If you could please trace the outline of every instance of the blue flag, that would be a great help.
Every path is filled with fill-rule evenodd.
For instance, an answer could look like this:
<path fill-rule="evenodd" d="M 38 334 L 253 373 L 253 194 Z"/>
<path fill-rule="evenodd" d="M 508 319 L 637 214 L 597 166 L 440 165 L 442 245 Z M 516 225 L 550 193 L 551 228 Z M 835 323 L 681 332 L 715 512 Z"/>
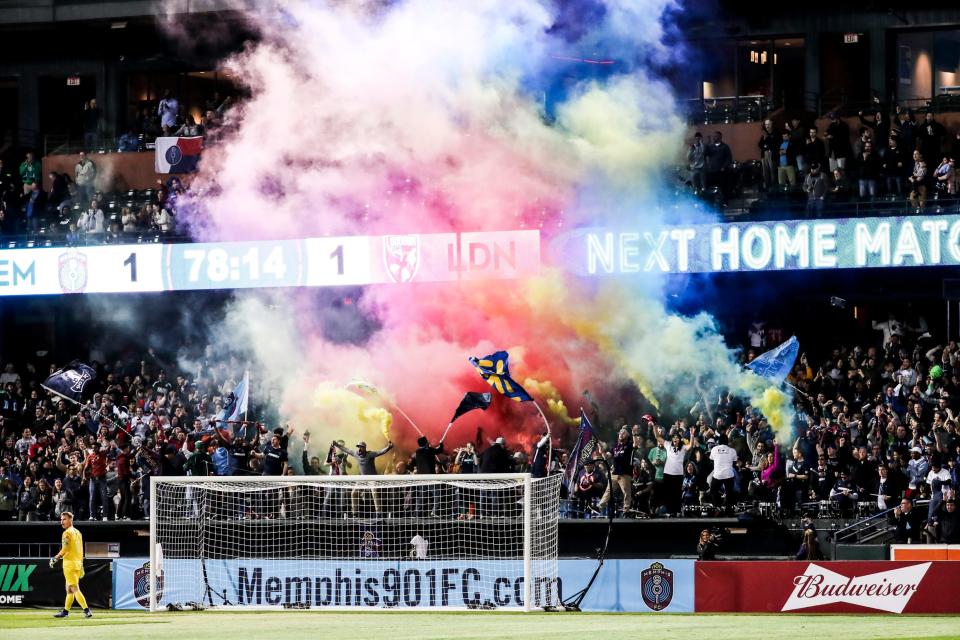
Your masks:
<path fill-rule="evenodd" d="M 564 481 L 569 488 L 575 480 L 578 470 L 588 461 L 592 458 L 599 445 L 599 441 L 588 418 L 581 407 L 580 414 L 580 425 L 577 438 L 569 453 L 567 466 L 564 475 Z"/>
<path fill-rule="evenodd" d="M 95 370 L 90 366 L 75 360 L 68 365 L 56 371 L 43 382 L 41 386 L 57 395 L 80 404 L 84 387 L 97 376 Z"/>
<path fill-rule="evenodd" d="M 519 384 L 510 377 L 508 365 L 509 354 L 505 351 L 499 351 L 483 358 L 470 357 L 469 361 L 476 367 L 482 378 L 486 381 L 497 391 L 507 397 L 520 402 L 532 401 L 533 399 Z"/>
<path fill-rule="evenodd" d="M 767 378 L 778 383 L 783 382 L 792 369 L 799 352 L 799 343 L 795 335 L 777 347 L 758 356 L 745 366 L 759 376 Z"/>

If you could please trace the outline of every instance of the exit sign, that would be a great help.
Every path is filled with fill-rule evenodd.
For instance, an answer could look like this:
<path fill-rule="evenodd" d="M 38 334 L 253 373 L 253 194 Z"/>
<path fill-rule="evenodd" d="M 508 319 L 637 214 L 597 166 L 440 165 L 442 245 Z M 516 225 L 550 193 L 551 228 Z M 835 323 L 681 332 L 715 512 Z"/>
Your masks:
<path fill-rule="evenodd" d="M 78 76 L 72 76 L 68 77 L 66 82 L 67 86 L 79 86 L 80 84 L 80 77 Z"/>
<path fill-rule="evenodd" d="M 859 42 L 859 33 L 844 33 L 844 44 L 854 44 Z"/>

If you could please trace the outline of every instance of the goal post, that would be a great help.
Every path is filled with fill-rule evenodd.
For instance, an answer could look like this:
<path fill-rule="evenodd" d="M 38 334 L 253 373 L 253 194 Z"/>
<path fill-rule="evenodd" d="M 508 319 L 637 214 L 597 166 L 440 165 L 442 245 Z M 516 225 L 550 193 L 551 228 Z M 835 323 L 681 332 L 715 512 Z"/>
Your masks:
<path fill-rule="evenodd" d="M 173 607 L 249 609 L 493 609 L 530 610 L 560 605 L 561 589 L 557 574 L 557 537 L 561 475 L 534 479 L 528 474 L 451 474 L 447 475 L 152 477 L 150 495 L 150 602 L 151 612 Z"/>

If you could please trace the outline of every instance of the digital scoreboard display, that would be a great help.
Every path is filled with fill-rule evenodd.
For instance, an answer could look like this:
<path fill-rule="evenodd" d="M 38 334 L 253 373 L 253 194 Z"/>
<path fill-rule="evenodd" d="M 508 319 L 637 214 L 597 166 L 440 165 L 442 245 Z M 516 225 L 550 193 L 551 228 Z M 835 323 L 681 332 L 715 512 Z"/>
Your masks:
<path fill-rule="evenodd" d="M 494 232 L 312 238 L 297 240 L 207 243 L 114 245 L 59 248 L 9 249 L 0 251 L 0 296 L 87 293 L 129 293 L 162 291 L 286 287 L 310 287 L 517 278 L 538 272 L 540 263 L 540 239 L 537 231 Z"/>
<path fill-rule="evenodd" d="M 960 266 L 960 216 L 915 216 L 710 224 L 628 229 L 578 229 L 544 240 L 537 230 L 311 238 L 295 240 L 207 243 L 117 245 L 0 250 L 0 296 L 290 287 L 311 287 L 511 279 L 534 276 L 546 265 L 587 277 L 629 276 L 653 273 L 695 273 L 936 266 Z"/>

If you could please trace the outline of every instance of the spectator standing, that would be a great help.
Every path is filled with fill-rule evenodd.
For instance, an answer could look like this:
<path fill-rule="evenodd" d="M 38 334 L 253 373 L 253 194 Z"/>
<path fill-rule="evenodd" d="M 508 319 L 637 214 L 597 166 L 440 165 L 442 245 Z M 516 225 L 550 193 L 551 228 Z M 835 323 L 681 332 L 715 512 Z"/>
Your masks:
<path fill-rule="evenodd" d="M 34 159 L 34 154 L 31 152 L 27 152 L 24 159 L 19 168 L 19 173 L 25 195 L 31 189 L 31 185 L 41 181 L 42 169 L 41 163 Z"/>
<path fill-rule="evenodd" d="M 96 99 L 91 99 L 89 102 L 84 104 L 83 120 L 84 126 L 84 146 L 88 149 L 95 149 L 99 147 L 102 137 L 103 125 L 102 110 L 98 107 Z"/>
<path fill-rule="evenodd" d="M 807 130 L 802 124 L 800 118 L 794 117 L 785 124 L 785 128 L 789 133 L 791 142 L 796 155 L 796 164 L 798 175 L 805 175 L 807 171 L 807 160 L 805 156 L 805 141 Z"/>
<path fill-rule="evenodd" d="M 803 143 L 803 155 L 807 170 L 815 164 L 819 165 L 822 169 L 826 164 L 826 148 L 823 140 L 819 137 L 817 127 L 811 127 L 807 130 L 808 134 Z"/>
<path fill-rule="evenodd" d="M 713 136 L 712 144 L 707 147 L 707 176 L 710 186 L 718 186 L 725 202 L 729 194 L 730 184 L 729 176 L 733 165 L 732 153 L 729 146 L 723 141 L 721 132 L 717 131 Z"/>
<path fill-rule="evenodd" d="M 54 506 L 53 514 L 55 518 L 59 518 L 60 514 L 65 511 L 73 512 L 73 492 L 65 487 L 61 479 L 57 478 L 54 482 L 53 493 L 52 497 Z"/>
<path fill-rule="evenodd" d="M 46 206 L 46 197 L 37 181 L 31 184 L 25 200 L 23 208 L 27 230 L 31 233 L 35 233 L 39 228 L 41 216 L 44 214 Z"/>
<path fill-rule="evenodd" d="M 924 515 L 919 509 L 915 509 L 911 500 L 904 498 L 901 502 L 899 507 L 894 508 L 892 516 L 895 527 L 894 539 L 897 544 L 916 543 L 921 543 L 924 525 Z"/>
<path fill-rule="evenodd" d="M 77 187 L 78 197 L 81 202 L 87 202 L 91 199 L 95 189 L 95 181 L 97 173 L 97 168 L 94 162 L 88 158 L 85 151 L 81 151 L 75 169 L 74 181 Z"/>
<path fill-rule="evenodd" d="M 633 466 L 632 468 L 633 446 L 632 438 L 625 424 L 618 433 L 617 441 L 613 445 L 612 454 L 607 454 L 612 458 L 611 481 L 607 486 L 598 506 L 602 510 L 609 504 L 613 496 L 613 487 L 616 485 L 623 497 L 623 514 L 627 514 L 631 510 L 632 498 Z"/>
<path fill-rule="evenodd" d="M 778 156 L 777 181 L 781 187 L 787 185 L 791 187 L 795 186 L 797 181 L 796 170 L 796 150 L 791 139 L 789 132 L 784 131 L 781 137 L 781 140 L 778 146 Z"/>
<path fill-rule="evenodd" d="M 903 179 L 906 172 L 907 160 L 897 138 L 892 136 L 888 142 L 887 147 L 882 151 L 881 164 L 881 174 L 884 180 L 886 192 L 901 197 L 903 190 Z"/>
<path fill-rule="evenodd" d="M 95 442 L 83 465 L 84 474 L 88 476 L 89 504 L 89 520 L 106 520 L 111 517 L 107 496 L 107 482 L 106 477 L 108 458 L 100 442 Z"/>
<path fill-rule="evenodd" d="M 136 152 L 140 150 L 140 139 L 133 127 L 132 127 L 119 137 L 117 145 L 120 152 Z"/>
<path fill-rule="evenodd" d="M 176 123 L 179 110 L 179 103 L 174 97 L 173 99 L 171 90 L 166 90 L 158 105 L 157 115 L 160 117 L 161 128 L 164 136 L 170 136 L 176 129 Z"/>
<path fill-rule="evenodd" d="M 921 152 L 919 151 L 913 151 L 913 168 L 909 177 L 908 181 L 910 188 L 910 199 L 911 205 L 915 208 L 918 213 L 922 212 L 926 202 L 929 176 L 927 165 Z"/>
<path fill-rule="evenodd" d="M 949 157 L 944 157 L 941 163 L 934 172 L 933 176 L 935 189 L 941 197 L 948 195 L 955 195 L 956 191 L 956 172 L 954 166 Z"/>
<path fill-rule="evenodd" d="M 687 156 L 688 163 L 691 174 L 691 183 L 694 190 L 697 194 L 701 193 L 706 186 L 707 182 L 706 156 L 707 150 L 700 132 L 694 133 L 694 139 L 688 151 Z"/>
<path fill-rule="evenodd" d="M 130 206 L 123 206 L 121 209 L 121 222 L 124 233 L 133 233 L 138 230 L 137 219 L 137 215 L 131 211 Z"/>
<path fill-rule="evenodd" d="M 929 111 L 924 115 L 925 121 L 920 126 L 917 131 L 918 149 L 925 159 L 929 159 L 930 162 L 935 162 L 936 158 L 940 157 L 943 149 L 943 144 L 946 138 L 946 131 L 942 124 L 935 120 L 933 113 Z"/>
<path fill-rule="evenodd" d="M 763 123 L 760 138 L 758 142 L 758 146 L 760 153 L 760 160 L 762 173 L 763 189 L 768 192 L 779 180 L 778 175 L 779 171 L 778 167 L 779 163 L 776 158 L 780 144 L 780 138 L 775 131 L 772 120 L 766 119 Z"/>
<path fill-rule="evenodd" d="M 859 175 L 859 195 L 860 199 L 873 198 L 877 195 L 877 182 L 880 175 L 880 167 L 878 159 L 873 147 L 873 143 L 868 141 L 864 144 L 862 152 L 858 156 L 857 160 Z"/>
<path fill-rule="evenodd" d="M 337 442 L 332 442 L 331 445 L 358 461 L 360 475 L 378 475 L 375 463 L 376 458 L 389 452 L 394 446 L 393 442 L 388 442 L 386 447 L 377 451 L 369 451 L 365 442 L 361 441 L 357 443 L 356 450 L 349 449 Z M 356 516 L 359 512 L 358 500 L 367 489 L 354 488 L 351 493 L 351 511 Z M 380 513 L 379 495 L 375 489 L 369 489 L 372 494 L 375 512 Z"/>
<path fill-rule="evenodd" d="M 819 163 L 814 162 L 809 165 L 810 170 L 804 180 L 803 188 L 807 195 L 806 214 L 811 217 L 822 217 L 824 210 L 824 204 L 826 195 L 828 191 L 828 186 Z"/>
<path fill-rule="evenodd" d="M 848 125 L 839 116 L 838 112 L 832 112 L 829 114 L 830 122 L 826 131 L 826 135 L 828 150 L 829 166 L 831 171 L 838 169 L 845 170 L 847 167 L 847 162 L 852 154 L 852 149 L 850 141 L 850 130 Z"/>
<path fill-rule="evenodd" d="M 99 207 L 98 200 L 94 199 L 90 201 L 89 208 L 84 211 L 80 216 L 78 220 L 78 228 L 81 234 L 90 240 L 95 240 L 102 239 L 104 232 L 104 213 Z"/>
<path fill-rule="evenodd" d="M 17 509 L 20 521 L 34 521 L 38 519 L 37 514 L 37 507 L 39 495 L 38 489 L 33 483 L 33 478 L 29 475 L 23 478 L 23 484 L 19 491 L 17 502 Z"/>
<path fill-rule="evenodd" d="M 868 129 L 872 132 L 872 137 L 879 151 L 882 151 L 887 146 L 890 135 L 890 124 L 884 116 L 883 112 L 878 110 L 875 114 L 872 120 L 866 118 L 863 111 L 858 112 L 858 119 L 862 126 Z"/>

